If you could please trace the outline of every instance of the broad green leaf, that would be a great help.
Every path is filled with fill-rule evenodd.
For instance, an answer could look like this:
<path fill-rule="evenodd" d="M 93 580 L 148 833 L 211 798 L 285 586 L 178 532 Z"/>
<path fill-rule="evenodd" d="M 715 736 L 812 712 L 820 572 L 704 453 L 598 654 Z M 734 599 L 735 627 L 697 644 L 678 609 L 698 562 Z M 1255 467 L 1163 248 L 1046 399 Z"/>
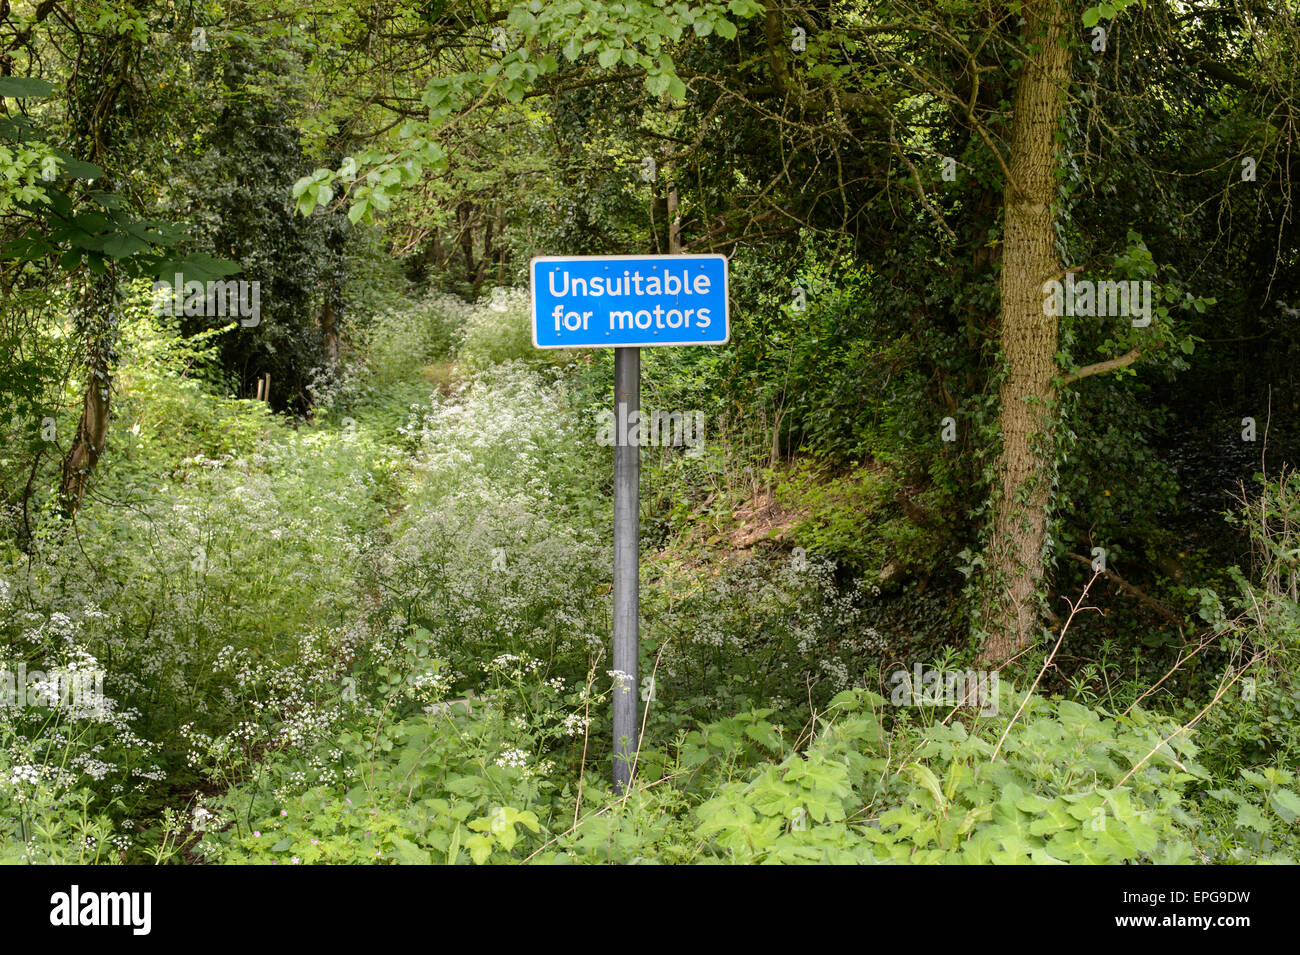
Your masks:
<path fill-rule="evenodd" d="M 47 81 L 38 78 L 5 76 L 0 78 L 0 96 L 20 98 L 39 98 L 47 96 L 53 91 L 53 85 Z"/>

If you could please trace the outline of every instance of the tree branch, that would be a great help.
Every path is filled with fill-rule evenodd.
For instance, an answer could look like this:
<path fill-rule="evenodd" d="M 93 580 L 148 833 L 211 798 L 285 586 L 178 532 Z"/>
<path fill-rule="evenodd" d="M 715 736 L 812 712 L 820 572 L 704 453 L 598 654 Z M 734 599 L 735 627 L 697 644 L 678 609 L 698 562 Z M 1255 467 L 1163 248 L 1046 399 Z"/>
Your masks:
<path fill-rule="evenodd" d="M 1124 594 L 1134 599 L 1160 616 L 1178 625 L 1182 622 L 1181 617 L 1168 606 L 1152 597 L 1139 588 L 1125 580 L 1113 570 L 1108 568 L 1100 573 Z M 1088 557 L 1072 553 L 1067 553 L 1067 557 L 1091 567 L 1093 562 Z"/>
<path fill-rule="evenodd" d="M 1117 370 L 1134 364 L 1141 355 L 1148 349 L 1135 347 L 1128 352 L 1121 356 L 1081 367 L 1078 371 L 1064 376 L 1060 379 L 1060 386 L 1063 387 L 1088 377 Z"/>

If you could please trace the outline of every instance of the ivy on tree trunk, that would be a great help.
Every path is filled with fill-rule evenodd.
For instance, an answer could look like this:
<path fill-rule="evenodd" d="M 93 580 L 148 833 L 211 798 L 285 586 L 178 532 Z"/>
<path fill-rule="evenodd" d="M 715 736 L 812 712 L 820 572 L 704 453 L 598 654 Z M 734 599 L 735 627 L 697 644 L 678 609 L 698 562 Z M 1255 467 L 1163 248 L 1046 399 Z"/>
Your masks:
<path fill-rule="evenodd" d="M 1026 56 L 1014 99 L 1008 175 L 1004 190 L 1004 242 L 1001 279 L 1001 347 L 1006 367 L 1000 390 L 999 429 L 1001 440 L 996 472 L 997 486 L 984 573 L 983 622 L 986 633 L 981 655 L 984 662 L 999 664 L 1033 641 L 1040 616 L 1039 592 L 1044 572 L 1044 556 L 1051 484 L 1050 432 L 1055 406 L 1053 379 L 1057 374 L 1058 324 L 1043 308 L 1043 284 L 1058 275 L 1061 269 L 1056 243 L 1053 208 L 1057 193 L 1055 139 L 1061 123 L 1068 70 L 1064 12 L 1056 0 L 1035 0 L 1024 5 Z"/>

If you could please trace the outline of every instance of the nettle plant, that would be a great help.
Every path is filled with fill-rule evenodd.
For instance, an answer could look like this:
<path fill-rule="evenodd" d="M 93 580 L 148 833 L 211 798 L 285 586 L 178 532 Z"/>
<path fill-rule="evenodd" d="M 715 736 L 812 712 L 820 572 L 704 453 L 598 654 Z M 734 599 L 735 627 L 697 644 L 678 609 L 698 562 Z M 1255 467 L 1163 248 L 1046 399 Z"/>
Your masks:
<path fill-rule="evenodd" d="M 969 726 L 959 718 L 905 731 L 898 723 L 890 733 L 881 726 L 885 699 L 866 690 L 849 690 L 835 698 L 806 750 L 751 772 L 748 779 L 726 783 L 698 808 L 699 828 L 708 855 L 733 862 L 1078 863 L 1194 862 L 1189 835 L 1196 822 L 1184 805 L 1183 788 L 1205 771 L 1193 761 L 1197 747 L 1164 721 L 1138 710 L 1113 718 L 1070 702 L 1031 697 L 1013 721 L 1023 699 L 1003 682 L 1002 717 Z"/>
<path fill-rule="evenodd" d="M 1283 468 L 1276 476 L 1254 475 L 1255 491 L 1239 490 L 1238 507 L 1225 516 L 1229 523 L 1240 526 L 1251 543 L 1251 566 L 1246 573 L 1234 565 L 1225 571 L 1237 593 L 1220 592 L 1210 587 L 1188 587 L 1186 595 L 1205 624 L 1218 636 L 1218 649 L 1225 664 L 1217 704 L 1204 715 L 1215 742 L 1207 754 L 1207 761 L 1217 773 L 1232 778 L 1242 769 L 1257 769 L 1272 764 L 1293 765 L 1297 757 L 1296 735 L 1300 724 L 1300 574 L 1300 473 Z"/>
<path fill-rule="evenodd" d="M 1223 787 L 1207 790 L 1202 806 L 1203 829 L 1198 834 L 1199 844 L 1211 861 L 1255 863 L 1265 861 L 1292 864 L 1300 855 L 1300 776 L 1282 766 L 1268 766 L 1259 771 L 1242 769 L 1238 779 L 1227 781 L 1236 788 Z"/>

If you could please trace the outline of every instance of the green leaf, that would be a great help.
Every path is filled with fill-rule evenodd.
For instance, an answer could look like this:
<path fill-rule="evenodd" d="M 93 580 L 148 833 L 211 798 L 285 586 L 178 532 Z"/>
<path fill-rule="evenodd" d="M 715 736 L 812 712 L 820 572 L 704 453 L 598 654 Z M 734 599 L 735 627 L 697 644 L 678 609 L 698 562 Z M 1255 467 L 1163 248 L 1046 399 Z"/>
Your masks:
<path fill-rule="evenodd" d="M 1300 818 L 1300 796 L 1291 790 L 1284 788 L 1280 788 L 1272 794 L 1271 799 L 1274 808 L 1288 825 L 1294 824 L 1297 818 Z"/>
<path fill-rule="evenodd" d="M 47 81 L 37 78 L 4 76 L 0 78 L 0 96 L 20 98 L 38 98 L 48 96 L 53 90 L 53 85 Z"/>
<path fill-rule="evenodd" d="M 481 834 L 477 834 L 465 839 L 465 845 L 469 850 L 473 862 L 477 865 L 485 864 L 492 852 L 492 841 L 490 837 Z"/>
<path fill-rule="evenodd" d="M 416 865 L 424 865 L 431 864 L 432 860 L 429 852 L 406 839 L 401 837 L 393 837 L 393 845 L 397 859 L 401 864 Z"/>
<path fill-rule="evenodd" d="M 116 233 L 109 236 L 103 241 L 102 250 L 115 259 L 121 259 L 148 248 L 148 243 L 129 234 Z"/>
<path fill-rule="evenodd" d="M 53 250 L 51 246 L 39 236 L 24 236 L 5 244 L 0 251 L 0 258 L 32 260 Z"/>
<path fill-rule="evenodd" d="M 62 169 L 63 173 L 73 178 L 91 181 L 105 178 L 105 173 L 97 165 L 57 153 L 62 161 Z"/>
<path fill-rule="evenodd" d="M 1235 821 L 1237 826 L 1249 829 L 1259 833 L 1267 833 L 1270 827 L 1267 820 L 1257 807 L 1248 803 L 1239 806 Z"/>
<path fill-rule="evenodd" d="M 74 225 L 79 229 L 89 233 L 100 233 L 111 229 L 115 226 L 113 220 L 104 215 L 97 212 L 84 212 L 76 215 L 73 220 Z"/>
<path fill-rule="evenodd" d="M 929 768 L 919 763 L 915 763 L 905 767 L 915 775 L 923 787 L 930 793 L 933 798 L 936 811 L 942 812 L 946 810 L 947 801 L 943 795 L 941 786 L 937 777 Z"/>
<path fill-rule="evenodd" d="M 102 207 L 108 210 L 113 211 L 122 207 L 123 203 L 122 197 L 114 193 L 96 190 L 92 190 L 90 194 Z"/>
<path fill-rule="evenodd" d="M 160 264 L 154 272 L 159 277 L 170 278 L 174 272 L 179 272 L 188 280 L 205 282 L 240 272 L 242 268 L 239 263 L 224 259 L 218 259 L 202 253 L 193 253 L 179 260 L 171 260 Z"/>

